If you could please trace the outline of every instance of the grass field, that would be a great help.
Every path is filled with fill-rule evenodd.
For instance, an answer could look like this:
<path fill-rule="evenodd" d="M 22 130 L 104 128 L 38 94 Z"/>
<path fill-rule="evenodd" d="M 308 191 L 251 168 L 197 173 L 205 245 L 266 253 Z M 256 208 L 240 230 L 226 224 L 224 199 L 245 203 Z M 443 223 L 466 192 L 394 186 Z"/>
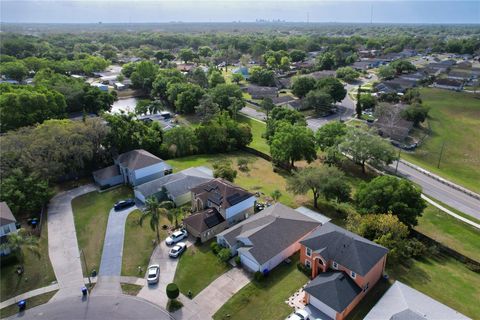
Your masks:
<path fill-rule="evenodd" d="M 422 217 L 419 218 L 419 222 L 415 229 L 420 232 L 432 238 L 448 247 L 457 251 L 475 260 L 480 262 L 480 230 L 461 221 L 449 215 L 434 207 L 429 205 L 424 211 Z"/>
<path fill-rule="evenodd" d="M 274 269 L 261 283 L 254 280 L 239 291 L 225 304 L 217 311 L 213 317 L 215 320 L 232 319 L 260 319 L 265 320 L 284 319 L 293 310 L 285 302 L 290 296 L 307 282 L 308 278 L 298 270 L 296 265 L 299 259 L 297 255 L 292 257 L 290 264 L 281 264 Z"/>
<path fill-rule="evenodd" d="M 402 157 L 411 162 L 421 166 L 452 181 L 476 192 L 480 192 L 480 109 L 480 95 L 428 88 L 423 88 L 421 92 L 423 104 L 430 108 L 428 120 L 432 133 L 416 151 L 411 154 L 403 153 Z M 438 170 L 437 165 L 443 143 L 444 145 L 441 163 Z"/>
<path fill-rule="evenodd" d="M 147 218 L 141 227 L 138 222 L 142 214 L 141 210 L 135 210 L 128 215 L 125 227 L 125 235 L 122 262 L 122 276 L 132 276 L 143 277 L 145 272 L 148 267 L 149 261 L 154 248 L 152 244 L 152 241 L 156 240 L 156 232 L 151 229 L 148 218 Z M 169 224 L 169 223 L 166 217 L 162 217 L 160 225 Z M 166 231 L 162 230 L 160 232 L 161 239 L 166 239 Z M 139 266 L 142 268 L 143 272 L 139 273 Z"/>
<path fill-rule="evenodd" d="M 72 205 L 79 249 L 84 251 L 85 256 L 89 268 L 88 273 L 93 269 L 99 270 L 100 259 L 102 253 L 105 234 L 109 213 L 113 206 L 118 200 L 132 197 L 132 190 L 125 186 L 123 186 L 112 190 L 101 193 L 96 191 L 89 193 L 73 199 Z"/>
<path fill-rule="evenodd" d="M 46 293 L 27 299 L 26 300 L 27 310 L 48 302 L 57 292 L 59 290 L 57 290 L 50 292 Z M 0 317 L 3 319 L 14 315 L 18 313 L 18 308 L 16 304 L 13 304 L 0 310 Z"/>
<path fill-rule="evenodd" d="M 186 296 L 190 290 L 192 293 L 192 297 L 196 295 L 213 281 L 225 272 L 229 270 L 230 267 L 225 263 L 220 261 L 210 248 L 210 242 L 208 242 L 199 246 L 195 245 L 189 247 L 182 255 L 179 260 L 175 275 L 174 282 L 178 285 L 181 292 Z"/>
<path fill-rule="evenodd" d="M 238 115 L 237 120 L 242 123 L 246 123 L 251 126 L 252 131 L 253 141 L 248 146 L 252 148 L 269 155 L 270 153 L 270 148 L 266 140 L 262 136 L 266 130 L 266 124 L 262 122 L 258 121 L 252 119 L 242 115 Z"/>
<path fill-rule="evenodd" d="M 48 230 L 45 217 L 39 241 L 38 255 L 28 250 L 23 250 L 23 259 L 17 260 L 13 257 L 11 257 L 15 260 L 7 261 L 3 256 L 1 261 L 0 276 L 0 300 L 3 301 L 23 293 L 52 284 L 56 279 L 49 259 L 48 250 Z M 20 278 L 16 273 L 16 269 L 19 264 L 24 265 L 24 273 Z"/>

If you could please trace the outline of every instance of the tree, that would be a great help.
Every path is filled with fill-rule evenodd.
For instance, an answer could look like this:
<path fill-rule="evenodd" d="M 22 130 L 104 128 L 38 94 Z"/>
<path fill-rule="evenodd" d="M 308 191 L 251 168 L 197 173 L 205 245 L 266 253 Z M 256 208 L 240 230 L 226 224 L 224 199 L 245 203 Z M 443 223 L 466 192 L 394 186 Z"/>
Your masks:
<path fill-rule="evenodd" d="M 288 163 L 294 169 L 294 162 L 300 160 L 305 160 L 309 163 L 316 159 L 316 150 L 314 136 L 312 130 L 303 126 L 293 125 L 287 122 L 283 121 L 279 123 L 270 143 L 270 151 L 274 162 L 281 163 Z"/>
<path fill-rule="evenodd" d="M 272 99 L 267 97 L 268 98 L 264 98 L 260 104 L 260 107 L 264 110 L 266 111 L 266 116 L 268 121 L 270 111 L 274 109 L 272 108 L 275 108 L 275 104 L 273 103 Z"/>
<path fill-rule="evenodd" d="M 347 82 L 352 82 L 356 80 L 357 80 L 360 75 L 361 74 L 351 67 L 340 67 L 342 68 L 338 68 L 336 72 L 336 77 L 343 80 Z"/>
<path fill-rule="evenodd" d="M 244 78 L 242 74 L 238 73 L 234 73 L 231 78 L 232 82 L 234 82 L 237 86 L 242 80 L 243 82 Z"/>
<path fill-rule="evenodd" d="M 4 75 L 7 79 L 11 79 L 20 82 L 27 76 L 29 71 L 23 63 L 19 61 L 14 61 L 10 62 L 7 62 L 0 64 L 0 74 Z"/>
<path fill-rule="evenodd" d="M 203 46 L 198 48 L 198 52 L 199 56 L 204 57 L 210 57 L 212 55 L 213 51 L 210 47 L 207 46 Z"/>
<path fill-rule="evenodd" d="M 338 145 L 343 139 L 347 132 L 347 127 L 345 124 L 338 121 L 333 121 L 327 123 L 323 126 L 318 129 L 315 136 L 317 144 L 322 152 L 328 148 L 333 147 L 337 147 Z"/>
<path fill-rule="evenodd" d="M 217 85 L 226 83 L 225 82 L 225 80 L 220 71 L 215 70 L 213 71 L 212 71 L 209 77 L 209 84 L 210 88 L 215 88 Z"/>
<path fill-rule="evenodd" d="M 203 88 L 207 88 L 209 84 L 207 76 L 205 72 L 200 68 L 195 68 L 191 74 L 190 77 L 192 82 L 198 85 Z"/>
<path fill-rule="evenodd" d="M 42 179 L 37 173 L 31 173 L 29 174 L 19 168 L 15 168 L 4 178 L 0 181 L 0 199 L 8 204 L 13 213 L 16 215 L 20 213 L 29 214 L 40 211 L 43 206 L 47 204 L 53 193 L 46 180 Z"/>
<path fill-rule="evenodd" d="M 350 193 L 350 188 L 346 181 L 344 174 L 336 168 L 332 167 L 308 167 L 301 170 L 294 174 L 287 182 L 287 189 L 291 191 L 295 194 L 306 194 L 308 191 L 312 191 L 314 199 L 314 207 L 318 209 L 318 198 L 322 195 L 328 200 L 336 199 L 338 201 L 345 201 L 349 199 Z"/>
<path fill-rule="evenodd" d="M 412 105 L 411 105 L 404 109 L 401 114 L 403 118 L 409 121 L 413 121 L 414 122 L 414 126 L 419 126 L 419 124 L 425 121 L 428 115 L 429 109 L 428 107 L 422 105 L 422 104 L 417 103 Z"/>
<path fill-rule="evenodd" d="M 210 90 L 210 94 L 214 102 L 217 103 L 221 110 L 227 110 L 232 102 L 232 99 L 236 98 L 243 102 L 243 95 L 241 89 L 237 85 L 231 84 L 220 84 Z"/>
<path fill-rule="evenodd" d="M 194 132 L 192 128 L 188 127 L 180 126 L 182 127 L 176 127 L 172 129 L 165 132 L 163 142 L 170 155 L 173 157 L 181 157 L 194 154 L 197 150 L 197 139 Z"/>
<path fill-rule="evenodd" d="M 157 75 L 158 70 L 158 66 L 153 63 L 154 62 L 148 61 L 141 61 L 135 65 L 135 71 L 132 73 L 130 78 L 132 82 L 132 85 L 136 88 L 145 90 L 148 93 L 150 93 L 154 81 Z"/>
<path fill-rule="evenodd" d="M 175 59 L 175 56 L 171 53 L 169 51 L 163 50 L 159 50 L 154 54 L 155 58 L 159 61 L 166 60 L 170 61 Z"/>
<path fill-rule="evenodd" d="M 328 93 L 323 90 L 318 90 L 318 89 L 309 92 L 304 99 L 303 104 L 306 108 L 315 110 L 317 114 L 326 115 L 330 114 L 332 111 L 332 107 L 333 99 Z"/>
<path fill-rule="evenodd" d="M 416 71 L 416 67 L 409 61 L 405 60 L 397 60 L 390 63 L 390 65 L 395 70 L 397 74 L 407 73 Z"/>
<path fill-rule="evenodd" d="M 142 225 L 144 220 L 149 217 L 149 223 L 152 230 L 156 232 L 157 239 L 157 243 L 160 243 L 160 232 L 159 234 L 160 226 L 160 221 L 162 216 L 166 217 L 169 211 L 168 210 L 174 208 L 174 203 L 171 201 L 162 201 L 160 204 L 155 196 L 151 196 L 146 199 L 145 206 L 145 210 L 141 217 L 140 216 L 139 224 Z"/>
<path fill-rule="evenodd" d="M 238 113 L 245 105 L 245 104 L 243 100 L 236 98 L 232 98 L 231 101 L 230 105 L 228 108 L 229 113 L 233 120 L 234 119 L 236 122 Z"/>
<path fill-rule="evenodd" d="M 196 56 L 192 49 L 188 48 L 183 48 L 185 49 L 181 49 L 178 56 L 182 60 L 186 63 L 193 60 Z"/>
<path fill-rule="evenodd" d="M 21 229 L 16 232 L 9 233 L 7 236 L 7 241 L 1 244 L 0 245 L 0 250 L 4 250 L 8 249 L 18 254 L 23 259 L 23 253 L 25 249 L 33 253 L 39 257 L 40 255 L 39 246 L 39 242 L 37 238 L 27 234 L 24 230 L 25 229 Z"/>
<path fill-rule="evenodd" d="M 357 91 L 357 95 L 356 110 L 355 109 L 356 113 L 358 119 L 361 119 L 362 115 L 361 95 L 361 88 L 360 84 Z"/>
<path fill-rule="evenodd" d="M 228 160 L 224 160 L 216 162 L 213 164 L 214 172 L 214 177 L 217 178 L 221 178 L 229 181 L 232 182 L 234 181 L 237 175 L 237 171 L 236 170 L 232 168 L 232 162 Z"/>
<path fill-rule="evenodd" d="M 179 227 L 178 219 L 181 217 L 185 216 L 184 207 L 178 207 L 180 208 L 175 208 L 171 210 L 167 213 L 167 217 L 170 223 L 174 224 L 174 227 L 177 228 Z"/>
<path fill-rule="evenodd" d="M 355 201 L 360 212 L 365 214 L 370 213 L 380 214 L 387 213 L 391 213 L 398 216 L 399 220 L 410 227 L 417 225 L 417 218 L 420 217 L 423 211 L 426 207 L 425 201 L 421 197 L 421 190 L 417 189 L 412 183 L 406 180 L 391 176 L 380 176 L 367 183 L 362 183 L 359 187 L 355 196 Z"/>
<path fill-rule="evenodd" d="M 360 102 L 362 110 L 371 109 L 375 109 L 376 103 L 377 105 L 377 99 L 376 101 L 375 97 L 370 94 L 362 94 L 360 97 Z"/>
<path fill-rule="evenodd" d="M 177 112 L 187 114 L 193 113 L 195 111 L 195 107 L 199 105 L 199 103 L 205 92 L 201 87 L 195 84 L 186 84 L 185 87 L 187 89 L 179 93 L 175 101 L 175 108 Z"/>
<path fill-rule="evenodd" d="M 325 90 L 332 98 L 334 102 L 339 102 L 343 100 L 346 96 L 347 93 L 345 88 L 343 84 L 337 79 L 332 77 L 327 77 L 325 78 L 319 79 L 317 82 L 317 88 Z"/>
<path fill-rule="evenodd" d="M 249 81 L 258 85 L 263 86 L 274 86 L 275 84 L 274 72 L 271 70 L 266 69 L 259 66 L 255 66 L 249 69 Z"/>
<path fill-rule="evenodd" d="M 301 76 L 303 77 L 296 77 L 293 79 L 292 88 L 292 93 L 298 97 L 301 98 L 305 97 L 309 92 L 315 88 L 316 84 L 316 82 L 314 78 L 306 76 Z"/>
<path fill-rule="evenodd" d="M 272 109 L 270 116 L 267 121 L 267 125 L 265 137 L 270 143 L 270 141 L 276 131 L 277 126 L 281 121 L 285 121 L 293 125 L 294 124 L 305 126 L 307 125 L 304 117 L 301 113 L 296 110 L 294 110 L 277 106 Z"/>
<path fill-rule="evenodd" d="M 277 202 L 282 195 L 281 191 L 277 189 L 276 189 L 271 192 L 270 196 L 273 200 L 273 201 Z"/>
<path fill-rule="evenodd" d="M 380 66 L 378 70 L 378 76 L 382 79 L 384 80 L 393 79 L 395 75 L 396 71 L 394 68 L 388 65 L 386 66 Z"/>
<path fill-rule="evenodd" d="M 213 119 L 220 111 L 220 109 L 219 105 L 215 102 L 210 94 L 205 94 L 202 98 L 199 103 L 195 108 L 195 113 L 199 116 L 201 117 L 201 122 L 206 123 Z"/>
<path fill-rule="evenodd" d="M 334 54 L 330 52 L 326 52 L 321 54 L 316 58 L 317 62 L 317 66 L 319 70 L 331 70 L 336 66 Z"/>
<path fill-rule="evenodd" d="M 291 51 L 290 52 L 289 54 L 291 61 L 295 62 L 299 62 L 304 60 L 306 58 L 306 54 L 305 51 L 295 49 Z"/>
<path fill-rule="evenodd" d="M 363 174 L 365 171 L 365 165 L 368 161 L 374 164 L 382 163 L 386 165 L 390 164 L 396 157 L 393 147 L 377 135 L 375 133 L 361 129 L 354 128 L 350 128 L 347 132 L 345 139 L 339 146 L 341 151 L 350 155 L 355 163 L 361 165 Z"/>
<path fill-rule="evenodd" d="M 284 71 L 286 72 L 286 71 L 290 70 L 290 65 L 291 61 L 289 57 L 285 56 L 283 58 L 282 56 L 280 63 L 279 68 Z"/>

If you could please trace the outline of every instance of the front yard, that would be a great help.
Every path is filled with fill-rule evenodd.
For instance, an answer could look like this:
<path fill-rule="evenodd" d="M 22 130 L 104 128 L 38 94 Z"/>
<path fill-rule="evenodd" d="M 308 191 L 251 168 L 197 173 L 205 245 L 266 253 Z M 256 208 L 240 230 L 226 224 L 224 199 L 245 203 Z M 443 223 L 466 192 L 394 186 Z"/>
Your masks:
<path fill-rule="evenodd" d="M 296 268 L 297 263 L 299 258 L 297 254 L 291 258 L 290 264 L 283 263 L 278 266 L 261 282 L 253 281 L 244 287 L 216 312 L 213 318 L 216 320 L 231 319 L 260 319 L 264 320 L 275 319 L 284 319 L 293 310 L 285 302 L 290 296 L 307 282 L 308 278 Z"/>
<path fill-rule="evenodd" d="M 192 293 L 192 297 L 196 295 L 213 281 L 224 273 L 229 270 L 230 267 L 225 263 L 221 262 L 218 257 L 214 254 L 210 248 L 211 241 L 201 245 L 195 245 L 188 247 L 179 260 L 176 271 L 174 281 L 178 286 L 181 292 L 186 296 L 190 290 Z"/>
<path fill-rule="evenodd" d="M 101 257 L 109 213 L 115 203 L 119 200 L 133 197 L 131 189 L 125 186 L 101 193 L 96 191 L 89 193 L 73 199 L 72 205 L 79 249 L 84 251 L 85 257 L 89 268 L 88 273 L 93 269 L 99 270 L 100 261 Z"/>

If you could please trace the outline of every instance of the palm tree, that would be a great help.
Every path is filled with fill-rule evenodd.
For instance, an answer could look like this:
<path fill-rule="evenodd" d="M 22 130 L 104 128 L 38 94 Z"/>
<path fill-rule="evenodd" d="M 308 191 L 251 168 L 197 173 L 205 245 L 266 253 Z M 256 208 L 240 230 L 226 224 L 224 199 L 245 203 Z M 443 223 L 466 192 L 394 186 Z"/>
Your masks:
<path fill-rule="evenodd" d="M 174 223 L 175 224 L 175 228 L 178 228 L 179 224 L 178 223 L 178 218 L 184 216 L 184 211 L 183 207 L 179 207 L 181 208 L 175 208 L 174 210 L 170 210 L 167 216 L 167 217 L 172 224 Z"/>
<path fill-rule="evenodd" d="M 37 238 L 33 236 L 27 234 L 24 230 L 25 229 L 21 229 L 17 231 L 19 232 L 7 234 L 9 235 L 7 237 L 8 241 L 0 245 L 1 250 L 9 249 L 13 252 L 17 252 L 21 257 L 23 254 L 23 250 L 25 249 L 30 251 L 36 255 L 40 257 L 40 253 L 38 249 L 39 244 Z"/>
<path fill-rule="evenodd" d="M 275 189 L 270 195 L 272 199 L 276 202 L 282 195 L 283 194 L 279 191 L 281 190 Z"/>
<path fill-rule="evenodd" d="M 173 201 L 163 201 L 159 203 L 156 197 L 152 196 L 146 199 L 146 208 L 144 212 L 139 221 L 140 225 L 142 225 L 145 218 L 150 217 L 150 226 L 152 230 L 156 231 L 157 241 L 160 242 L 159 226 L 162 215 L 167 216 L 169 211 L 168 210 L 174 207 Z"/>

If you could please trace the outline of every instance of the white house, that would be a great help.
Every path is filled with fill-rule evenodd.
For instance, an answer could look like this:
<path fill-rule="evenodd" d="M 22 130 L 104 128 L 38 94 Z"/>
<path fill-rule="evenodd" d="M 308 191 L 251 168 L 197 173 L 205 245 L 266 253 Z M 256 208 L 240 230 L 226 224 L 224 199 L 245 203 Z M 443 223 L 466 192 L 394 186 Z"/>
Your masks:
<path fill-rule="evenodd" d="M 8 239 L 8 235 L 12 233 L 16 233 L 17 231 L 16 224 L 16 220 L 6 202 L 0 202 L 0 243 L 5 243 Z M 7 255 L 10 253 L 10 249 L 6 248 L 7 249 L 0 250 L 0 255 Z"/>

